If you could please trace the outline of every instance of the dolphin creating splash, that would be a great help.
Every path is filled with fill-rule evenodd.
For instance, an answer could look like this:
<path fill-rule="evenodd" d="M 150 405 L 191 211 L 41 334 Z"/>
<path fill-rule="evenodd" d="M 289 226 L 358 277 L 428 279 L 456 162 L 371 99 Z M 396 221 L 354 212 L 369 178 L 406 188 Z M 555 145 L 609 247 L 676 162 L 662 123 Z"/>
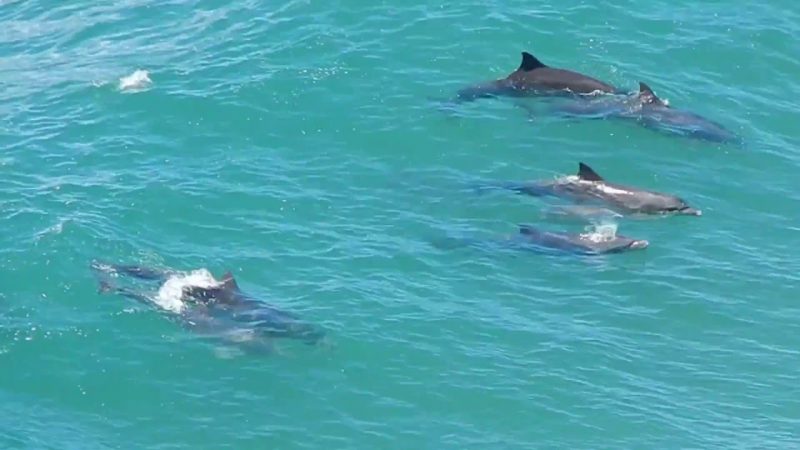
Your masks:
<path fill-rule="evenodd" d="M 605 233 L 596 231 L 587 233 L 572 233 L 544 231 L 529 225 L 521 225 L 519 231 L 524 240 L 539 247 L 550 249 L 582 254 L 596 255 L 600 254 L 619 253 L 647 248 L 650 243 L 646 240 L 634 239 L 616 234 L 616 229 L 611 233 Z"/>
<path fill-rule="evenodd" d="M 458 98 L 463 101 L 474 100 L 480 98 L 500 96 L 508 96 L 517 97 L 547 94 L 551 95 L 609 93 L 617 92 L 616 88 L 604 82 L 570 70 L 549 67 L 528 52 L 523 52 L 520 67 L 505 78 L 482 83 L 462 89 L 458 93 Z"/>
<path fill-rule="evenodd" d="M 691 112 L 670 107 L 667 103 L 657 97 L 651 88 L 645 83 L 640 83 L 639 92 L 631 96 L 612 96 L 594 99 L 574 99 L 564 104 L 556 105 L 554 109 L 556 113 L 566 117 L 604 119 L 609 117 L 634 121 L 645 127 L 669 134 L 675 134 L 692 138 L 721 143 L 741 143 L 741 138 L 720 124 Z"/>
<path fill-rule="evenodd" d="M 492 239 L 470 237 L 466 238 L 454 238 L 450 237 L 433 241 L 432 245 L 443 250 L 449 250 L 464 247 L 474 247 L 488 249 L 502 249 L 532 251 L 536 253 L 592 256 L 626 252 L 632 250 L 646 249 L 649 245 L 648 240 L 634 239 L 617 234 L 617 224 L 610 223 L 601 225 L 593 225 L 586 227 L 582 233 L 544 231 L 529 225 L 520 225 L 518 233 Z"/>
<path fill-rule="evenodd" d="M 671 214 L 701 216 L 702 212 L 690 206 L 682 199 L 673 195 L 646 190 L 606 181 L 589 166 L 581 162 L 577 175 L 561 177 L 551 181 L 542 181 L 527 183 L 508 183 L 500 187 L 533 196 L 553 196 L 568 199 L 578 204 L 593 203 L 599 203 L 608 206 L 611 210 L 623 214 L 665 215 Z"/>
<path fill-rule="evenodd" d="M 324 332 L 309 324 L 303 322 L 295 315 L 254 299 L 243 293 L 229 271 L 218 281 L 206 270 L 183 273 L 164 271 L 132 265 L 113 265 L 94 262 L 92 266 L 100 278 L 100 292 L 119 294 L 152 306 L 157 306 L 171 318 L 175 318 L 186 328 L 198 333 L 210 335 L 246 350 L 271 352 L 273 338 L 291 338 L 300 340 L 308 344 L 318 344 L 324 337 Z M 134 279 L 159 282 L 158 292 L 149 296 L 142 290 L 111 286 L 110 277 L 126 276 Z"/>

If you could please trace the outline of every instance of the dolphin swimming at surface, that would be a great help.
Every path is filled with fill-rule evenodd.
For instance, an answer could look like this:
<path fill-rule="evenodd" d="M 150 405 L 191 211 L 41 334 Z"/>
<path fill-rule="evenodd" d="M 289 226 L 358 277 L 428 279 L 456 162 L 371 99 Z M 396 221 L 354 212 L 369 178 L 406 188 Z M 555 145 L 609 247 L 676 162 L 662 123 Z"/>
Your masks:
<path fill-rule="evenodd" d="M 505 78 L 481 83 L 463 89 L 458 92 L 458 100 L 468 101 L 486 97 L 505 96 L 519 97 L 545 94 L 550 95 L 610 93 L 618 92 L 615 87 L 599 80 L 570 70 L 550 67 L 546 65 L 530 53 L 523 52 L 520 67 Z"/>
<path fill-rule="evenodd" d="M 566 117 L 603 119 L 608 118 L 617 118 L 635 121 L 644 127 L 670 134 L 674 134 L 719 143 L 741 143 L 740 137 L 728 130 L 722 125 L 692 112 L 670 107 L 667 103 L 657 97 L 651 88 L 646 83 L 640 83 L 639 93 L 621 98 L 618 96 L 593 99 L 574 99 L 564 104 L 556 105 L 554 109 L 559 114 Z"/>
<path fill-rule="evenodd" d="M 600 254 L 619 253 L 647 248 L 650 243 L 646 240 L 640 240 L 614 234 L 608 235 L 601 233 L 573 233 L 544 231 L 529 225 L 521 225 L 519 231 L 523 239 L 539 247 L 582 254 L 596 255 Z"/>
<path fill-rule="evenodd" d="M 543 231 L 530 225 L 520 225 L 517 233 L 492 239 L 488 239 L 477 237 L 450 237 L 433 240 L 430 244 L 441 250 L 451 250 L 464 247 L 474 247 L 492 251 L 497 250 L 532 251 L 538 253 L 561 255 L 582 255 L 589 256 L 623 252 L 647 248 L 649 244 L 648 240 L 634 239 L 617 234 L 617 224 L 610 223 L 601 225 L 593 225 L 585 228 L 583 233 Z"/>
<path fill-rule="evenodd" d="M 670 214 L 700 216 L 703 212 L 690 206 L 682 199 L 676 196 L 610 182 L 606 180 L 586 164 L 580 162 L 577 174 L 558 178 L 554 180 L 532 182 L 528 183 L 507 183 L 502 185 L 489 187 L 498 187 L 537 197 L 550 196 L 565 198 L 579 204 L 592 203 L 602 204 L 621 214 L 665 215 Z"/>
<path fill-rule="evenodd" d="M 232 274 L 228 272 L 218 281 L 206 271 L 195 271 L 191 275 L 202 272 L 199 277 L 186 276 L 179 273 L 131 265 L 115 265 L 93 262 L 92 267 L 100 278 L 100 292 L 113 293 L 131 298 L 151 306 L 160 306 L 161 311 L 180 322 L 186 328 L 201 334 L 207 334 L 246 350 L 271 352 L 273 338 L 290 338 L 300 340 L 308 344 L 318 344 L 326 334 L 316 327 L 302 321 L 293 314 L 252 298 L 242 292 Z M 114 287 L 109 280 L 110 276 L 126 276 L 134 279 L 159 282 L 159 290 L 157 295 L 147 295 L 144 291 L 127 288 Z M 168 297 L 162 300 L 170 304 L 159 303 L 160 297 Z"/>

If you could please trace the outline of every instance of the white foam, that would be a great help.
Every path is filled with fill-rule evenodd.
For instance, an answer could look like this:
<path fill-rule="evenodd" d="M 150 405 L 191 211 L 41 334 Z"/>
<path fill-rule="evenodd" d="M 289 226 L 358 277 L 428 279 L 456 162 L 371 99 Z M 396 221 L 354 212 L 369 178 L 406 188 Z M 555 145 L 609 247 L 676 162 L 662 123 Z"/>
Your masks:
<path fill-rule="evenodd" d="M 119 89 L 122 91 L 134 92 L 143 90 L 151 85 L 152 81 L 149 76 L 149 72 L 145 70 L 137 69 L 134 72 L 127 76 L 120 78 L 119 83 Z"/>
<path fill-rule="evenodd" d="M 599 224 L 591 225 L 586 228 L 587 233 L 581 235 L 582 238 L 595 242 L 604 242 L 612 240 L 616 237 L 618 226 L 616 223 L 601 223 Z"/>
<path fill-rule="evenodd" d="M 218 286 L 220 284 L 207 269 L 199 269 L 183 274 L 178 274 L 170 276 L 160 288 L 153 300 L 157 305 L 165 310 L 176 313 L 181 313 L 187 305 L 182 301 L 183 289 L 186 287 L 193 287 L 210 288 Z"/>
<path fill-rule="evenodd" d="M 567 175 L 557 179 L 557 183 L 566 184 L 588 184 L 605 193 L 615 195 L 629 195 L 631 192 L 612 187 L 601 181 L 594 181 L 582 179 L 576 175 Z"/>
<path fill-rule="evenodd" d="M 596 183 L 596 187 L 601 191 L 608 194 L 619 195 L 629 195 L 632 193 L 629 191 L 614 188 L 603 183 Z"/>
<path fill-rule="evenodd" d="M 556 178 L 556 182 L 561 183 L 567 184 L 572 183 L 577 183 L 581 181 L 581 179 L 576 175 L 567 175 L 565 176 L 560 176 Z"/>

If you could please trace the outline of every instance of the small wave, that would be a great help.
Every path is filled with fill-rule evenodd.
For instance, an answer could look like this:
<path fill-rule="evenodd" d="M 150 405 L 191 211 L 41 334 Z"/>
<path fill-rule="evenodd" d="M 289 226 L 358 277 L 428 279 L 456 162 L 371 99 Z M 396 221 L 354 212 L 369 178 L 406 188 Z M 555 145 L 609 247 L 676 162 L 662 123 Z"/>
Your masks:
<path fill-rule="evenodd" d="M 120 78 L 118 87 L 121 91 L 130 92 L 138 92 L 147 88 L 153 83 L 149 75 L 149 71 L 138 69 L 127 76 Z"/>
<path fill-rule="evenodd" d="M 153 300 L 158 306 L 165 310 L 176 313 L 181 313 L 184 309 L 186 305 L 182 300 L 183 291 L 185 287 L 191 287 L 212 288 L 220 284 L 207 269 L 199 269 L 183 274 L 177 274 L 169 277 L 165 283 L 160 288 Z"/>

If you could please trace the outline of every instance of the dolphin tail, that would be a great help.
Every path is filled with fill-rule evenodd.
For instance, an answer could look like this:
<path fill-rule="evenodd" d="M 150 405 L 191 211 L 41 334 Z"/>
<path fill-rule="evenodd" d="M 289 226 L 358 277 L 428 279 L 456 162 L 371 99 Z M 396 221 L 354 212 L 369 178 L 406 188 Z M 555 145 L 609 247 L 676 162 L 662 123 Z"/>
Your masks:
<path fill-rule="evenodd" d="M 535 197 L 543 197 L 549 195 L 548 187 L 540 186 L 534 183 L 506 182 L 496 182 L 471 185 L 472 191 L 479 195 L 492 191 L 502 190 L 503 191 L 512 191 L 518 194 L 524 194 Z"/>
<path fill-rule="evenodd" d="M 520 224 L 519 227 L 519 233 L 523 235 L 532 236 L 536 236 L 542 234 L 541 230 L 540 230 L 533 226 L 528 224 Z"/>
<path fill-rule="evenodd" d="M 520 183 L 516 182 L 505 182 L 501 181 L 499 182 L 475 183 L 470 185 L 470 189 L 476 194 L 481 195 L 493 191 L 503 191 L 510 190 L 519 192 L 523 189 L 524 185 Z"/>
<path fill-rule="evenodd" d="M 93 260 L 90 266 L 96 273 L 108 275 L 109 274 L 119 274 L 145 280 L 163 280 L 168 278 L 169 274 L 167 271 L 132 265 L 120 265 L 103 262 L 99 260 Z"/>
<path fill-rule="evenodd" d="M 114 289 L 113 285 L 108 281 L 106 280 L 100 280 L 99 282 L 98 289 L 98 293 L 104 294 L 107 293 L 112 292 Z"/>

